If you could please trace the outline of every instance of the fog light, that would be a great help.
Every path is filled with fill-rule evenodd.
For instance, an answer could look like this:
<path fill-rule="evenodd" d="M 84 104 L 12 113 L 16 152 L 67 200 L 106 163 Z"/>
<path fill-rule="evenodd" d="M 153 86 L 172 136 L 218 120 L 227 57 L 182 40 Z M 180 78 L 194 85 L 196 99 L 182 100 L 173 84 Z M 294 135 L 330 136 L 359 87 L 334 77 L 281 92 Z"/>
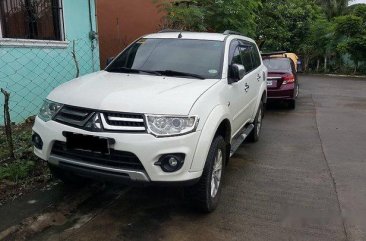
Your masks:
<path fill-rule="evenodd" d="M 176 167 L 178 165 L 178 161 L 175 157 L 171 157 L 169 160 L 169 165 L 172 167 Z"/>
<path fill-rule="evenodd" d="M 178 153 L 176 154 L 167 154 L 160 157 L 159 161 L 154 164 L 157 165 L 161 167 L 164 172 L 174 172 L 180 170 L 184 163 L 185 154 Z"/>
<path fill-rule="evenodd" d="M 42 139 L 39 134 L 35 133 L 33 133 L 32 138 L 32 143 L 37 149 L 42 150 L 43 146 L 43 142 Z"/>

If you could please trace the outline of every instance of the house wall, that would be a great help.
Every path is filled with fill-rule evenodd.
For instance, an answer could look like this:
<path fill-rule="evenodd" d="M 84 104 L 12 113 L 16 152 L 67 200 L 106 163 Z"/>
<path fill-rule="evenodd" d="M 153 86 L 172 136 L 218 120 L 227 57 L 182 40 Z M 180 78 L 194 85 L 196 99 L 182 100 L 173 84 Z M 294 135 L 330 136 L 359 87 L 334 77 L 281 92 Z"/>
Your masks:
<path fill-rule="evenodd" d="M 104 67 L 107 59 L 109 57 L 115 56 L 129 44 L 141 36 L 150 33 L 155 32 L 161 28 L 161 22 L 163 14 L 158 8 L 156 4 L 151 0 L 98 0 L 97 5 L 98 25 L 100 41 L 100 48 L 101 66 Z"/>
<path fill-rule="evenodd" d="M 89 14 L 89 5 L 88 0 L 63 0 L 63 18 L 64 24 L 65 42 L 56 41 L 56 42 L 49 41 L 45 42 L 39 41 L 17 41 L 6 39 L 0 39 L 0 87 L 5 89 L 11 94 L 10 101 L 11 117 L 13 122 L 21 122 L 26 118 L 37 113 L 43 101 L 51 90 L 63 83 L 76 77 L 76 65 L 72 56 L 73 46 L 75 42 L 75 50 L 76 56 L 80 69 L 80 75 L 82 75 L 96 71 L 100 69 L 99 62 L 99 51 L 98 42 L 90 40 L 89 35 L 91 28 L 96 30 L 96 22 L 95 5 L 94 0 L 90 0 L 92 23 L 90 25 Z M 3 107 L 4 98 L 0 93 L 0 126 L 3 122 Z"/>

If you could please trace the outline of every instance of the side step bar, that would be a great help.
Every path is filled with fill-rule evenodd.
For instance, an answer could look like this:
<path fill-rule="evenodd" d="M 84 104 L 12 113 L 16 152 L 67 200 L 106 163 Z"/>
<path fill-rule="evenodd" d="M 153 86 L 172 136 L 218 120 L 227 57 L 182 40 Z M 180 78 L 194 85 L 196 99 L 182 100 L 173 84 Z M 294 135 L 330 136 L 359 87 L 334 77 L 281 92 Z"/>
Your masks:
<path fill-rule="evenodd" d="M 251 124 L 249 125 L 241 131 L 241 133 L 235 138 L 233 140 L 231 147 L 230 154 L 230 158 L 233 155 L 242 143 L 249 135 L 254 128 L 254 126 L 255 125 Z"/>

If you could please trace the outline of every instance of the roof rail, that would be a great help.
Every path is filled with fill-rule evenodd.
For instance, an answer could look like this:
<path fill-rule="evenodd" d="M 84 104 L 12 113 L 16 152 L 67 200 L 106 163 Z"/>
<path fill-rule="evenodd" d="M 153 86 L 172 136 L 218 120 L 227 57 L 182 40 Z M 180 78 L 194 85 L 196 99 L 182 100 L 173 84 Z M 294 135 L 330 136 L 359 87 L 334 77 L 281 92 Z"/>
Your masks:
<path fill-rule="evenodd" d="M 164 29 L 158 32 L 159 33 L 164 33 L 175 32 L 179 32 L 177 33 L 182 32 L 183 32 L 183 30 L 171 29 Z"/>
<path fill-rule="evenodd" d="M 223 34 L 226 35 L 240 35 L 245 36 L 241 33 L 236 31 L 229 30 L 226 30 L 226 32 L 225 30 Z"/>
<path fill-rule="evenodd" d="M 284 55 L 288 52 L 284 51 L 277 51 L 275 52 L 261 53 L 262 56 L 266 56 L 277 55 Z"/>

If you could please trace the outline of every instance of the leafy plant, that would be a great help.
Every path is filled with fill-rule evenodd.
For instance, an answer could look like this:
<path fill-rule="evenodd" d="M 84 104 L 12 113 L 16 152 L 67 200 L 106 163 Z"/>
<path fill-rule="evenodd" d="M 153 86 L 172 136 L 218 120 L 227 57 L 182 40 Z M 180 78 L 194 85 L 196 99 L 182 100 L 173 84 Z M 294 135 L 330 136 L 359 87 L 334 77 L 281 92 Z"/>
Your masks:
<path fill-rule="evenodd" d="M 155 0 L 161 10 L 166 13 L 164 27 L 169 28 L 194 31 L 222 32 L 228 29 L 241 32 L 249 36 L 255 36 L 256 16 L 258 12 L 258 8 L 261 4 L 261 0 L 202 0 L 180 1 L 175 1 Z"/>
<path fill-rule="evenodd" d="M 8 180 L 16 183 L 21 180 L 26 178 L 33 169 L 34 169 L 35 165 L 34 161 L 15 161 L 8 164 L 1 166 L 0 167 L 0 181 L 4 180 Z"/>

